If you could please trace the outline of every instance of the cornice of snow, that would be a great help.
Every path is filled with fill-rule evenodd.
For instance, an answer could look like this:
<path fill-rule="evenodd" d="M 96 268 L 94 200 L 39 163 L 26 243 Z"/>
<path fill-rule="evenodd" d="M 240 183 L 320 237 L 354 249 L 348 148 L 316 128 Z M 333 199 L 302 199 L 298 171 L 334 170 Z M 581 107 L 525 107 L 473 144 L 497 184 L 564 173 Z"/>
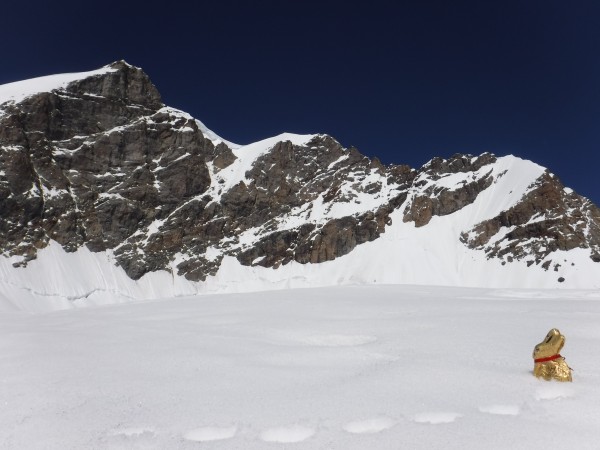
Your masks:
<path fill-rule="evenodd" d="M 196 123 L 201 131 L 206 137 L 212 141 L 215 146 L 221 143 L 223 143 L 233 150 L 240 148 L 242 145 L 234 143 L 230 141 L 224 139 L 218 135 L 213 131 L 207 127 L 204 123 L 197 119 L 193 119 L 197 122 Z"/>

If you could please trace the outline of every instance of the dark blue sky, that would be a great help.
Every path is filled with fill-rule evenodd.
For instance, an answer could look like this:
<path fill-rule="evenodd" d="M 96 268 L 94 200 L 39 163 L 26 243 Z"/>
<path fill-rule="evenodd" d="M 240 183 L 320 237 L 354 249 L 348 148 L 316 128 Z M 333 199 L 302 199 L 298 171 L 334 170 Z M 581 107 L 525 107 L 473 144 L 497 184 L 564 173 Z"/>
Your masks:
<path fill-rule="evenodd" d="M 284 132 L 331 134 L 346 146 L 354 145 L 369 156 L 377 156 L 385 163 L 406 163 L 416 168 L 435 156 L 491 151 L 499 155 L 512 153 L 550 168 L 569 186 L 600 204 L 600 186 L 597 180 L 600 163 L 600 2 L 594 0 L 571 2 L 549 0 L 365 2 L 315 2 L 161 1 L 45 2 L 38 1 L 5 4 L 2 13 L 2 56 L 0 60 L 0 83 L 54 73 L 90 70 L 121 58 L 144 68 L 158 87 L 166 104 L 188 111 L 226 139 L 243 144 Z"/>

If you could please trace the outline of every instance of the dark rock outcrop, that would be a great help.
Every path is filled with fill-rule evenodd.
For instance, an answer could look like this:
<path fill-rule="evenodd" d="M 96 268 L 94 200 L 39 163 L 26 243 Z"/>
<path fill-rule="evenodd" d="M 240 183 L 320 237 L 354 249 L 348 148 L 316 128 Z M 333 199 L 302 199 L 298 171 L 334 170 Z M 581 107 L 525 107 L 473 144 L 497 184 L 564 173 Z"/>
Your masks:
<path fill-rule="evenodd" d="M 407 222 L 412 221 L 418 227 L 426 225 L 433 216 L 442 216 L 451 214 L 474 202 L 480 192 L 488 188 L 493 182 L 491 171 L 480 177 L 476 177 L 470 182 L 463 180 L 460 185 L 452 189 L 438 186 L 435 182 L 450 174 L 476 172 L 483 167 L 494 163 L 496 159 L 493 155 L 486 153 L 474 159 L 469 155 L 455 155 L 449 160 L 438 158 L 433 159 L 421 170 L 418 178 L 415 182 L 415 187 L 421 187 L 412 199 L 409 206 L 406 210 L 403 221 Z"/>
<path fill-rule="evenodd" d="M 530 190 L 518 204 L 490 219 L 478 224 L 472 229 L 463 233 L 460 239 L 469 247 L 485 251 L 488 257 L 519 259 L 525 259 L 532 264 L 540 264 L 543 259 L 557 250 L 567 251 L 576 248 L 590 248 L 591 252 L 590 257 L 595 261 L 599 259 L 600 251 L 600 209 L 586 199 L 565 188 L 557 177 L 546 171 L 530 188 Z M 546 260 L 544 268 L 547 270 L 553 263 Z"/>

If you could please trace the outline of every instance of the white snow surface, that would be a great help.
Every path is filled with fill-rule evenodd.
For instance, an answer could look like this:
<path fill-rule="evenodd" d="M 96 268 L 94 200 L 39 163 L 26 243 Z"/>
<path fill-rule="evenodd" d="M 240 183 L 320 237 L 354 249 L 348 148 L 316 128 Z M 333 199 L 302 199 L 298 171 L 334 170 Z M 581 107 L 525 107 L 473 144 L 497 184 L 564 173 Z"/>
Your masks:
<path fill-rule="evenodd" d="M 113 72 L 117 70 L 108 66 L 95 70 L 86 72 L 59 74 L 39 77 L 31 79 L 4 84 L 0 85 L 0 104 L 10 101 L 17 103 L 30 96 L 42 92 L 49 92 L 66 87 L 70 83 L 74 81 L 87 78 L 93 76 Z"/>
<path fill-rule="evenodd" d="M 222 142 L 226 144 L 230 149 L 237 149 L 241 147 L 241 145 L 234 143 L 224 139 L 218 135 L 210 129 L 202 122 L 195 118 L 195 120 L 201 132 L 209 139 L 210 139 L 215 146 Z"/>
<path fill-rule="evenodd" d="M 0 313 L 0 341 L 2 360 L 0 379 L 0 448 L 7 450 L 142 449 L 265 449 L 276 448 L 362 450 L 371 449 L 525 450 L 548 447 L 587 450 L 598 449 L 600 414 L 600 291 L 457 288 L 422 286 L 378 285 L 334 287 L 252 293 L 184 297 L 163 301 L 131 303 L 30 315 L 24 311 Z M 532 376 L 532 350 L 551 327 L 558 327 L 567 339 L 561 353 L 575 370 L 573 383 L 544 382 Z"/>

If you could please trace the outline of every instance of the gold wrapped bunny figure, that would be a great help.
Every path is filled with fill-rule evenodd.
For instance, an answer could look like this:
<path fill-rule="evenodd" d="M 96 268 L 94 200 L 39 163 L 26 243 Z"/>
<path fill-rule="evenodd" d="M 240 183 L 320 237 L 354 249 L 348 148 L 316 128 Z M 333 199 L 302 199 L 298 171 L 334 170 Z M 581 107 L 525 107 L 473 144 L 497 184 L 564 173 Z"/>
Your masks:
<path fill-rule="evenodd" d="M 533 353 L 534 363 L 534 368 L 533 373 L 536 377 L 548 380 L 555 380 L 563 382 L 572 382 L 572 370 L 567 364 L 564 358 L 559 353 L 563 347 L 565 342 L 565 338 L 558 329 L 554 328 L 548 332 L 543 342 L 535 346 Z"/>

